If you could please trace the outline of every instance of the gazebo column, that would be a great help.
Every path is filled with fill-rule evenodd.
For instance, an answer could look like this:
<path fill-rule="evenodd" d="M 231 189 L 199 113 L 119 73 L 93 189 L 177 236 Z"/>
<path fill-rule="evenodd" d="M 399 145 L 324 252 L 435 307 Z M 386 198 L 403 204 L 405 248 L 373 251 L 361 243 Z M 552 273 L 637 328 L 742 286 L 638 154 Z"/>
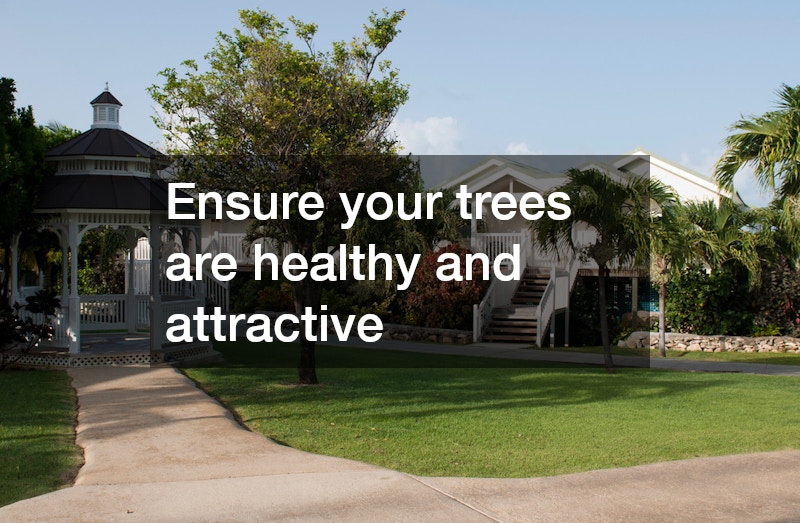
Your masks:
<path fill-rule="evenodd" d="M 69 288 L 67 335 L 70 353 L 80 353 L 80 298 L 78 292 L 78 249 L 80 242 L 79 223 L 78 225 L 77 216 L 73 215 L 69 217 L 68 234 L 68 238 L 70 254 L 69 259 L 70 270 L 69 279 L 70 283 Z"/>
<path fill-rule="evenodd" d="M 151 351 L 155 350 L 159 350 L 163 347 L 164 335 L 163 331 L 164 329 L 161 292 L 160 286 L 161 280 L 160 254 L 161 246 L 161 217 L 157 214 L 151 212 L 150 218 L 151 222 L 149 243 L 151 248 L 150 271 L 151 288 L 150 307 L 150 337 Z"/>
<path fill-rule="evenodd" d="M 129 253 L 127 262 L 126 281 L 126 298 L 125 305 L 127 329 L 130 334 L 136 332 L 138 320 L 138 309 L 136 301 L 135 286 L 135 254 L 138 237 L 135 229 L 129 228 L 127 234 L 126 240 Z"/>
<path fill-rule="evenodd" d="M 62 285 L 61 290 L 61 300 L 63 304 L 67 304 L 69 295 L 69 246 L 67 240 L 62 233 L 59 238 L 62 252 L 62 277 L 61 281 Z"/>
<path fill-rule="evenodd" d="M 19 256 L 19 245 L 20 233 L 16 233 L 12 235 L 10 250 L 11 259 L 10 276 L 10 305 L 13 305 L 20 300 L 19 287 L 19 266 L 18 262 Z"/>
<path fill-rule="evenodd" d="M 200 227 L 192 227 L 188 235 L 192 240 L 193 246 L 193 250 L 197 256 L 202 253 L 201 240 L 201 232 Z M 198 306 L 203 307 L 206 305 L 207 291 L 206 281 L 202 272 L 202 266 L 201 269 L 201 278 L 199 287 L 197 288 L 196 297 L 198 300 Z"/>

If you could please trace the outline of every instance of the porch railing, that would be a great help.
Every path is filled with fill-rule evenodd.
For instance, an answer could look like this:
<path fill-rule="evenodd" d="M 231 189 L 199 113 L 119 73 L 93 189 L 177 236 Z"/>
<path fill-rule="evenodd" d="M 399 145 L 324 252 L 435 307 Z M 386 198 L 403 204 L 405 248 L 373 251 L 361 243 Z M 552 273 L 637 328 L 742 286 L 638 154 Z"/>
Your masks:
<path fill-rule="evenodd" d="M 559 306 L 565 306 L 567 302 L 569 295 L 575 283 L 580 263 L 578 256 L 573 254 L 568 263 L 565 271 L 561 273 L 556 269 L 555 264 L 551 269 L 551 275 L 540 301 L 534 311 L 537 324 L 536 345 L 541 347 L 544 341 L 544 334 L 548 326 L 552 322 L 553 316 Z"/>
<path fill-rule="evenodd" d="M 492 312 L 495 306 L 495 290 L 497 287 L 497 279 L 493 278 L 487 290 L 486 294 L 479 304 L 473 304 L 473 343 L 479 342 L 488 327 L 492 317 Z"/>
<path fill-rule="evenodd" d="M 516 233 L 477 233 L 472 238 L 471 246 L 474 251 L 484 253 L 488 256 L 490 262 L 494 262 L 495 258 L 499 255 L 505 253 L 512 253 L 514 245 L 520 245 L 521 261 L 521 270 L 527 266 L 527 258 L 530 242 L 529 235 L 524 232 L 518 232 Z"/>

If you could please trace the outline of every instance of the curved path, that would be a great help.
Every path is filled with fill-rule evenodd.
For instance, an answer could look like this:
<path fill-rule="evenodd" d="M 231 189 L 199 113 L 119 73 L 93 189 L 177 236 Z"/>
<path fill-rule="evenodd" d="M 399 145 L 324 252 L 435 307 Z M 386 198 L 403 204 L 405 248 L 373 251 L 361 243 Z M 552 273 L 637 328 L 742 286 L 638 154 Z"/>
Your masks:
<path fill-rule="evenodd" d="M 188 378 L 172 368 L 105 367 L 70 370 L 79 398 L 77 441 L 85 450 L 85 463 L 72 487 L 0 508 L 0 521 L 348 521 L 672 521 L 701 520 L 740 521 L 800 521 L 800 450 L 691 460 L 535 479 L 421 478 L 353 461 L 316 455 L 281 446 L 238 425 L 227 410 L 196 387 Z"/>

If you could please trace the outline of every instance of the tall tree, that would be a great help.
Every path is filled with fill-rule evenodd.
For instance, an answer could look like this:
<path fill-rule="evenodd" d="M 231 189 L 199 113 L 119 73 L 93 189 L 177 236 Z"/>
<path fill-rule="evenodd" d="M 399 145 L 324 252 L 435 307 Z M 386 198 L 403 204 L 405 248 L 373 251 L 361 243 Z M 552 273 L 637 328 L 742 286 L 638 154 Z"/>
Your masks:
<path fill-rule="evenodd" d="M 571 215 L 565 220 L 554 220 L 546 215 L 530 224 L 533 240 L 547 249 L 559 252 L 566 248 L 596 262 L 598 269 L 600 327 L 605 367 L 612 373 L 614 366 L 611 352 L 606 297 L 606 281 L 612 264 L 631 267 L 643 263 L 649 249 L 649 225 L 651 184 L 647 178 L 634 177 L 626 182 L 617 181 L 597 169 L 578 170 L 572 168 L 566 172 L 567 181 L 554 190 L 569 194 Z M 573 228 L 577 226 L 587 227 L 596 233 L 595 239 L 587 245 L 577 246 L 573 239 Z"/>
<path fill-rule="evenodd" d="M 691 257 L 690 241 L 688 237 L 690 233 L 690 228 L 681 205 L 674 193 L 662 185 L 659 192 L 662 195 L 658 203 L 659 211 L 651 213 L 650 234 L 650 269 L 651 280 L 658 288 L 659 300 L 658 323 L 658 349 L 661 356 L 666 358 L 666 296 L 668 283 L 677 276 Z"/>
<path fill-rule="evenodd" d="M 402 192 L 419 181 L 419 172 L 411 158 L 397 156 L 395 139 L 388 134 L 388 126 L 408 96 L 408 87 L 399 82 L 397 72 L 382 55 L 397 35 L 405 11 L 373 13 L 364 27 L 364 34 L 347 42 L 335 42 L 329 52 L 318 51 L 313 44 L 318 25 L 290 18 L 287 26 L 265 11 L 240 11 L 241 28 L 228 35 L 220 32 L 202 70 L 194 60 L 185 60 L 182 74 L 172 67 L 162 71 L 163 85 L 153 85 L 149 91 L 163 112 L 159 123 L 174 151 L 191 155 L 178 162 L 179 176 L 197 183 L 199 190 L 242 191 L 253 193 L 317 192 L 325 202 L 324 215 L 317 220 L 304 220 L 293 207 L 288 218 L 264 221 L 263 235 L 290 244 L 292 249 L 310 259 L 315 252 L 325 252 L 346 239 L 340 225 L 346 216 L 338 193 Z M 309 306 L 315 314 L 319 312 L 322 284 L 307 278 L 293 284 L 296 312 L 301 313 Z M 298 373 L 301 384 L 317 384 L 315 343 L 302 334 Z M 290 27 L 304 48 L 299 48 L 290 40 Z"/>
<path fill-rule="evenodd" d="M 732 191 L 735 175 L 745 166 L 752 167 L 757 181 L 762 188 L 775 194 L 776 199 L 781 202 L 800 196 L 800 116 L 800 85 L 795 87 L 783 84 L 777 93 L 778 97 L 777 108 L 762 115 L 743 117 L 731 127 L 732 134 L 724 140 L 726 148 L 716 167 L 715 177 L 722 187 Z"/>
<path fill-rule="evenodd" d="M 2 265 L 5 276 L 4 284 L 0 290 L 0 303 L 7 303 L 10 293 L 10 248 L 13 236 L 18 233 L 35 231 L 35 223 L 31 220 L 27 219 L 36 205 L 38 192 L 42 181 L 47 172 L 43 160 L 43 155 L 46 145 L 41 129 L 35 126 L 32 107 L 15 108 L 15 97 L 16 87 L 13 79 L 0 77 L 0 192 L 3 198 L 3 204 L 0 208 L 0 251 L 2 251 Z"/>

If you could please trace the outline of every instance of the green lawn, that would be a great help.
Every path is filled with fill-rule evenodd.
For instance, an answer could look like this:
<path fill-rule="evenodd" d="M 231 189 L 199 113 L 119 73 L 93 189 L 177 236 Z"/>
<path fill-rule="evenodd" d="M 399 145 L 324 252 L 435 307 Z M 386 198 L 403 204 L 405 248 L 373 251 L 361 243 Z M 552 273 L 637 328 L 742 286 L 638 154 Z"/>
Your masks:
<path fill-rule="evenodd" d="M 74 425 L 76 413 L 76 398 L 67 373 L 47 370 L 31 371 L 10 369 L 0 373 L 0 468 L 0 506 L 55 490 L 63 486 L 71 484 L 82 461 L 82 451 L 74 442 Z"/>
<path fill-rule="evenodd" d="M 297 387 L 294 369 L 274 368 L 295 363 L 294 347 L 229 343 L 216 346 L 228 359 L 224 367 L 187 370 L 187 374 L 231 408 L 250 428 L 278 441 L 303 450 L 364 461 L 415 474 L 432 475 L 506 477 L 540 476 L 695 457 L 800 447 L 800 380 L 795 378 L 622 369 L 612 376 L 599 369 L 475 358 L 462 358 L 341 348 L 318 348 L 320 368 L 321 387 Z M 362 368 L 340 368 L 357 363 Z"/>

